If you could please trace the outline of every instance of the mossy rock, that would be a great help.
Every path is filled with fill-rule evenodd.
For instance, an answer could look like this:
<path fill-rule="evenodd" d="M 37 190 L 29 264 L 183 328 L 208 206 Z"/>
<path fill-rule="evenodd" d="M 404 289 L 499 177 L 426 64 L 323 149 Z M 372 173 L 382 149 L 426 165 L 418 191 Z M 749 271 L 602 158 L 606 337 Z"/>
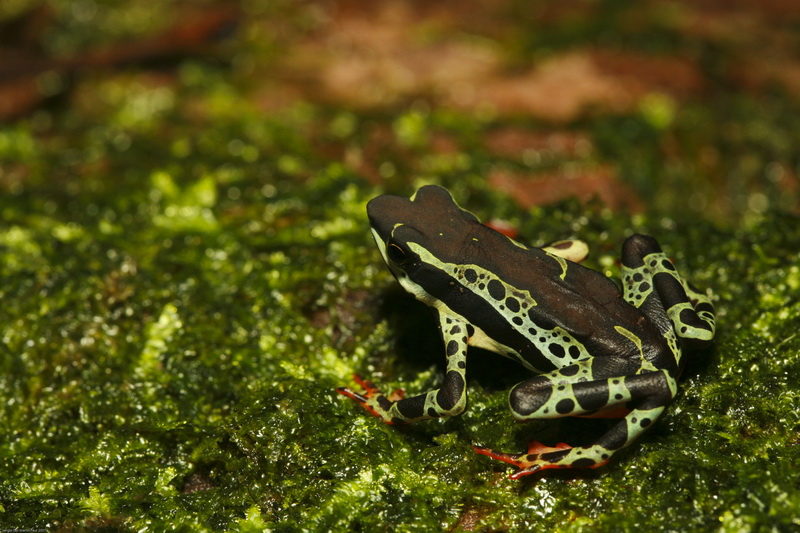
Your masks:
<path fill-rule="evenodd" d="M 545 138 L 555 127 L 540 120 L 455 110 L 418 101 L 376 111 L 305 100 L 265 113 L 229 66 L 186 60 L 171 70 L 171 80 L 115 71 L 82 79 L 71 102 L 0 125 L 0 414 L 5 427 L 0 444 L 0 530 L 335 530 L 615 531 L 648 530 L 788 531 L 800 527 L 800 408 L 800 226 L 791 169 L 797 169 L 799 104 L 779 89 L 766 99 L 720 88 L 708 101 L 676 102 L 655 94 L 643 107 L 618 113 L 592 110 L 560 128 L 594 148 L 587 154 L 542 152 L 499 156 L 484 139 L 510 129 Z M 411 392 L 429 389 L 442 380 L 442 347 L 429 311 L 399 290 L 372 243 L 364 207 L 371 197 L 386 192 L 408 195 L 422 183 L 439 183 L 484 221 L 497 216 L 517 228 L 521 240 L 534 246 L 574 236 L 591 244 L 587 265 L 617 279 L 620 244 L 633 231 L 655 235 L 689 281 L 714 293 L 719 332 L 712 348 L 691 355 L 676 401 L 643 437 L 603 469 L 508 479 L 509 468 L 472 452 L 473 443 L 520 451 L 528 439 L 573 441 L 602 430 L 604 421 L 572 420 L 515 424 L 506 408 L 506 390 L 526 375 L 520 367 L 486 352 L 469 353 L 469 410 L 459 417 L 395 428 L 373 419 L 335 391 L 357 372 Z M 554 176 L 548 188 L 570 179 L 576 168 L 612 169 L 609 187 L 622 186 L 639 200 L 636 214 L 570 198 L 543 205 L 524 204 L 487 178 L 495 170 L 532 177 L 519 186 L 531 193 L 546 192 L 537 172 Z M 618 8 L 609 19 L 570 18 L 515 50 L 521 56 L 546 41 L 555 48 L 581 45 L 583 30 L 603 39 L 611 23 L 637 27 Z M 99 8 L 104 20 L 122 20 L 107 8 L 81 4 L 55 42 L 88 35 L 80 17 Z M 269 41 L 264 51 L 251 42 L 234 63 L 242 70 L 259 54 L 276 55 L 282 42 Z M 731 61 L 728 50 L 707 46 L 696 52 L 713 67 Z M 687 45 L 666 25 L 657 35 L 665 54 Z M 250 12 L 284 15 L 288 1 L 273 9 L 255 2 Z M 311 9 L 292 31 L 315 24 Z M 651 42 L 637 31 L 626 43 Z"/>

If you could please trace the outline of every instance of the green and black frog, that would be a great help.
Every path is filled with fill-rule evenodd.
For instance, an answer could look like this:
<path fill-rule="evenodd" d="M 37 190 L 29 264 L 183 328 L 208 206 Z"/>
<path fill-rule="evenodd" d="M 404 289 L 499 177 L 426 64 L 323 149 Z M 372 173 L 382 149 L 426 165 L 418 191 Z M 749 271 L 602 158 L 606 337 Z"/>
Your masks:
<path fill-rule="evenodd" d="M 513 359 L 538 374 L 516 385 L 509 393 L 511 414 L 520 421 L 577 416 L 606 416 L 620 419 L 591 445 L 574 447 L 563 443 L 550 447 L 533 441 L 526 453 L 501 453 L 475 446 L 477 452 L 519 467 L 512 479 L 549 468 L 593 468 L 607 463 L 614 454 L 629 445 L 656 421 L 677 392 L 677 382 L 683 366 L 683 350 L 706 347 L 714 337 L 714 311 L 709 297 L 685 282 L 653 237 L 632 234 L 622 245 L 622 292 L 607 276 L 578 264 L 589 250 L 581 241 L 563 241 L 542 249 L 525 246 L 480 223 L 476 217 L 456 204 L 447 190 L 437 186 L 423 186 L 409 199 L 385 194 L 375 198 L 366 206 L 373 234 L 386 264 L 403 287 L 435 312 L 445 347 L 446 371 L 441 388 L 405 398 L 401 391 L 386 396 L 370 382 L 355 376 L 363 392 L 340 387 L 339 392 L 357 401 L 372 414 L 392 425 L 460 414 L 466 407 L 466 356 L 468 345 L 484 348 Z"/>

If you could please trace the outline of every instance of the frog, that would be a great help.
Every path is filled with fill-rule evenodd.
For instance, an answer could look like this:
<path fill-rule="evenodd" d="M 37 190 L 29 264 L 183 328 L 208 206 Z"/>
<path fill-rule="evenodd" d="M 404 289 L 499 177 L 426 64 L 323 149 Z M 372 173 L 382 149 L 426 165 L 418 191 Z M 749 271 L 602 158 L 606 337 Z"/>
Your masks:
<path fill-rule="evenodd" d="M 588 254 L 588 244 L 578 240 L 559 241 L 543 248 L 527 246 L 483 224 L 472 213 L 460 207 L 447 190 L 434 184 L 420 187 L 410 198 L 385 194 L 371 199 L 366 206 L 372 234 L 387 267 L 405 290 L 433 310 L 443 342 L 446 366 L 440 388 L 407 397 L 402 389 L 386 394 L 369 380 L 353 375 L 361 390 L 342 387 L 336 389 L 385 423 L 395 425 L 459 415 L 467 406 L 466 366 L 468 346 L 479 347 L 512 359 L 533 374 L 510 389 L 507 402 L 513 418 L 521 422 L 572 417 L 611 417 L 610 427 L 588 445 L 574 446 L 561 442 L 550 446 L 532 440 L 524 453 L 499 452 L 478 444 L 472 448 L 479 454 L 514 465 L 513 479 L 551 469 L 583 469 L 600 467 L 639 438 L 657 420 L 677 394 L 679 378 L 686 362 L 685 352 L 703 349 L 713 342 L 716 321 L 711 296 L 686 282 L 654 237 L 633 233 L 623 241 L 621 256 L 621 288 L 606 275 L 580 264 Z"/>

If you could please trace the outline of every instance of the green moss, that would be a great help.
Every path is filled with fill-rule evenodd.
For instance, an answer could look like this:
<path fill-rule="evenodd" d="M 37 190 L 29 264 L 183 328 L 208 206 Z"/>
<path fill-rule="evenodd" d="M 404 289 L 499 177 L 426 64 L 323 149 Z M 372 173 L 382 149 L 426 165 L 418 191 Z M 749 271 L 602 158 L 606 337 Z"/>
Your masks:
<path fill-rule="evenodd" d="M 275 183 L 290 195 L 243 178 L 228 186 L 217 173 L 179 183 L 163 176 L 141 183 L 146 204 L 109 214 L 58 215 L 74 208 L 50 193 L 55 209 L 41 210 L 41 194 L 22 193 L 20 202 L 6 202 L 3 273 L 3 410 L 10 437 L 3 443 L 3 522 L 13 526 L 102 525 L 133 529 L 180 524 L 190 528 L 291 529 L 299 522 L 318 529 L 378 528 L 388 523 L 447 528 L 474 523 L 482 528 L 603 530 L 670 523 L 679 528 L 789 527 L 798 517 L 797 485 L 791 467 L 798 460 L 797 449 L 798 345 L 793 325 L 798 319 L 797 235 L 786 231 L 795 221 L 774 213 L 738 235 L 700 222 L 690 225 L 621 216 L 573 202 L 517 213 L 523 237 L 537 243 L 577 234 L 595 244 L 591 264 L 614 275 L 618 244 L 630 230 L 661 234 L 664 246 L 696 283 L 713 288 L 719 299 L 720 332 L 713 351 L 696 356 L 676 402 L 653 430 L 618 461 L 599 472 L 511 482 L 505 468 L 471 453 L 472 442 L 518 450 L 531 437 L 569 438 L 586 421 L 568 421 L 519 427 L 506 413 L 504 391 L 519 373 L 510 363 L 493 371 L 485 353 L 471 356 L 470 410 L 460 418 L 399 429 L 382 425 L 333 392 L 353 372 L 382 372 L 385 386 L 400 385 L 411 391 L 432 387 L 441 377 L 439 346 L 428 313 L 398 296 L 370 240 L 362 208 L 373 192 L 334 167 L 322 166 L 302 190 L 288 177 Z M 213 226 L 158 222 L 172 206 L 203 205 L 217 222 Z M 416 326 L 429 331 L 419 344 L 400 338 Z M 465 201 L 476 212 L 492 213 L 492 201 Z M 452 186 L 455 191 L 483 189 L 478 179 Z M 111 189 L 104 205 L 127 205 Z M 103 220 L 120 228 L 109 235 Z M 216 193 L 205 192 L 213 178 Z"/>
<path fill-rule="evenodd" d="M 6 426 L 0 445 L 0 524 L 7 528 L 150 530 L 386 530 L 612 531 L 640 529 L 706 530 L 786 530 L 800 525 L 800 492 L 794 467 L 800 462 L 800 336 L 800 232 L 797 218 L 785 212 L 798 205 L 777 174 L 796 168 L 797 102 L 776 92 L 765 99 L 725 93 L 708 102 L 677 103 L 656 94 L 628 114 L 591 114 L 567 128 L 587 135 L 595 149 L 589 156 L 558 155 L 532 166 L 488 151 L 483 139 L 495 130 L 512 127 L 539 134 L 550 130 L 536 121 L 493 117 L 422 105 L 370 112 L 303 102 L 265 113 L 224 68 L 190 61 L 180 66 L 169 89 L 154 87 L 129 73 L 85 81 L 97 105 L 50 111 L 0 127 L 0 417 Z M 571 420 L 516 425 L 506 409 L 506 390 L 522 377 L 514 364 L 477 351 L 470 354 L 469 410 L 458 418 L 395 428 L 384 425 L 335 392 L 355 372 L 412 392 L 434 387 L 442 379 L 442 348 L 429 312 L 399 290 L 371 241 L 364 208 L 371 196 L 387 191 L 408 195 L 422 182 L 442 183 L 466 207 L 484 219 L 500 216 L 517 226 L 524 241 L 538 245 L 576 235 L 593 246 L 588 265 L 616 278 L 620 243 L 634 230 L 654 234 L 692 282 L 714 292 L 720 325 L 713 349 L 693 355 L 675 402 L 647 435 L 603 470 L 510 481 L 507 468 L 472 452 L 472 443 L 520 451 L 528 439 L 571 441 L 602 430 L 603 421 Z M 563 171 L 576 161 L 615 168 L 648 208 L 633 216 L 573 200 L 526 210 L 487 183 L 486 176 L 496 167 Z M 635 15 L 614 8 L 601 21 L 577 15 L 531 37 L 535 46 L 568 47 L 600 36 L 609 25 L 619 25 L 623 41 L 664 51 L 683 47 L 673 17 L 665 20 L 649 46 L 633 23 L 664 7 Z M 70 51 L 85 45 L 85 20 L 68 20 L 57 32 Z M 271 40 L 264 51 L 254 43 L 241 54 L 274 54 L 278 46 Z M 452 141 L 452 150 L 436 149 L 440 135 Z M 98 5 L 101 20 L 120 20 Z M 133 20 L 154 19 L 141 7 Z M 252 3 L 253 14 L 274 9 Z"/>

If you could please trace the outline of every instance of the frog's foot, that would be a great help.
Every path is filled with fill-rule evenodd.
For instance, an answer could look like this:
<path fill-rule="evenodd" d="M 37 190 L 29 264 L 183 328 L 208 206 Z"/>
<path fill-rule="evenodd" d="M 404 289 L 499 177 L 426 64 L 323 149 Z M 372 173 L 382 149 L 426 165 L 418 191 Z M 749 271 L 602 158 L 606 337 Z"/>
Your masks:
<path fill-rule="evenodd" d="M 574 468 L 589 467 L 594 468 L 603 464 L 591 461 L 591 464 L 577 460 L 571 461 L 568 457 L 574 448 L 566 443 L 559 443 L 552 447 L 546 446 L 537 442 L 529 442 L 527 453 L 512 454 L 493 451 L 485 447 L 473 446 L 474 450 L 478 453 L 513 465 L 521 469 L 509 475 L 511 479 L 517 479 L 523 476 L 533 474 L 540 471 L 553 468 Z"/>
<path fill-rule="evenodd" d="M 389 410 L 394 403 L 402 399 L 404 395 L 404 389 L 397 389 L 387 396 L 382 393 L 371 381 L 363 379 L 359 374 L 354 374 L 353 378 L 364 390 L 360 393 L 346 387 L 337 388 L 337 392 L 354 400 L 359 403 L 362 407 L 374 416 L 389 424 L 400 424 L 404 422 L 398 421 L 389 414 Z"/>

